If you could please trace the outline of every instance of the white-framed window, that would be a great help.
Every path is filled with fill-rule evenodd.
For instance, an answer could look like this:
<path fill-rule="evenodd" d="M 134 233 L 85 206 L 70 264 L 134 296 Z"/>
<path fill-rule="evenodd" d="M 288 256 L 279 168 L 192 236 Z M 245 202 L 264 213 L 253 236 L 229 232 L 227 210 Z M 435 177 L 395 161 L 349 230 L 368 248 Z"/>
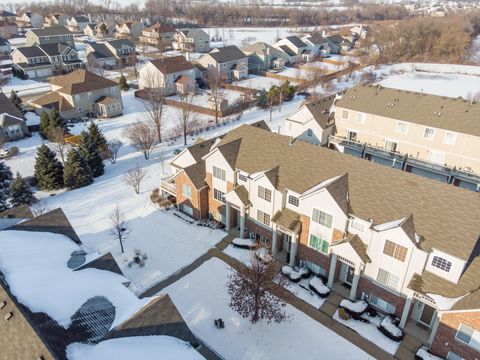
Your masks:
<path fill-rule="evenodd" d="M 396 276 L 385 270 L 381 268 L 380 267 L 377 276 L 377 281 L 391 288 L 396 289 L 397 289 L 400 279 Z"/>
<path fill-rule="evenodd" d="M 449 351 L 447 355 L 446 360 L 465 360 L 462 357 L 457 354 L 453 352 Z"/>
<path fill-rule="evenodd" d="M 437 164 L 443 164 L 444 162 L 445 157 L 445 153 L 440 151 L 430 150 L 429 153 L 429 161 L 430 161 Z"/>
<path fill-rule="evenodd" d="M 342 119 L 347 120 L 349 119 L 349 111 L 347 110 L 342 110 Z"/>
<path fill-rule="evenodd" d="M 75 101 L 80 101 L 80 95 L 75 95 Z"/>
<path fill-rule="evenodd" d="M 464 324 L 460 324 L 460 325 L 455 336 L 456 339 L 478 350 L 480 350 L 480 332 L 479 332 L 472 328 Z"/>
<path fill-rule="evenodd" d="M 299 201 L 298 197 L 292 196 L 294 195 L 289 195 L 288 199 L 288 203 L 296 207 L 300 206 L 299 205 Z"/>
<path fill-rule="evenodd" d="M 213 190 L 213 194 L 214 198 L 215 199 L 223 203 L 225 203 L 224 193 L 223 192 L 219 190 L 214 188 Z"/>
<path fill-rule="evenodd" d="M 312 273 L 325 276 L 326 274 L 326 269 L 312 262 L 307 260 L 306 262 L 306 266 Z"/>
<path fill-rule="evenodd" d="M 431 264 L 432 266 L 442 270 L 446 272 L 449 272 L 451 268 L 452 263 L 446 259 L 439 256 L 434 256 Z"/>
<path fill-rule="evenodd" d="M 239 174 L 238 176 L 240 181 L 245 182 L 247 182 L 247 178 L 248 180 L 247 176 L 243 175 L 244 174 Z"/>
<path fill-rule="evenodd" d="M 360 112 L 357 112 L 357 117 L 356 122 L 359 124 L 364 124 L 365 122 L 365 114 Z"/>
<path fill-rule="evenodd" d="M 312 216 L 312 220 L 326 227 L 331 228 L 332 228 L 333 220 L 333 216 L 324 212 L 314 208 L 313 211 Z"/>
<path fill-rule="evenodd" d="M 271 202 L 271 196 L 272 194 L 271 190 L 265 188 L 261 186 L 258 186 L 258 197 L 268 202 Z"/>
<path fill-rule="evenodd" d="M 369 302 L 378 308 L 388 313 L 393 314 L 395 311 L 395 306 L 381 298 L 377 297 L 377 296 L 372 294 L 370 297 Z"/>
<path fill-rule="evenodd" d="M 215 166 L 213 166 L 213 176 L 218 179 L 225 181 L 226 179 L 226 174 L 225 170 L 222 169 Z"/>
<path fill-rule="evenodd" d="M 352 228 L 358 230 L 356 231 L 364 232 L 365 230 L 365 226 L 361 223 L 360 222 L 353 219 L 351 221 L 351 226 Z"/>
<path fill-rule="evenodd" d="M 269 226 L 270 224 L 270 215 L 259 210 L 257 210 L 257 220 L 265 225 Z"/>
<path fill-rule="evenodd" d="M 398 121 L 396 125 L 396 130 L 395 130 L 397 133 L 406 134 L 408 130 L 408 124 L 404 122 Z"/>
<path fill-rule="evenodd" d="M 436 129 L 432 128 L 426 127 L 424 131 L 424 133 L 423 137 L 427 139 L 432 140 L 434 138 L 435 130 Z"/>
<path fill-rule="evenodd" d="M 457 134 L 453 132 L 447 131 L 445 134 L 443 142 L 446 144 L 451 145 L 455 145 L 457 137 Z"/>
<path fill-rule="evenodd" d="M 397 150 L 398 143 L 393 141 L 387 140 L 385 140 L 385 150 L 389 151 L 394 152 Z"/>
<path fill-rule="evenodd" d="M 190 186 L 186 184 L 182 184 L 182 195 L 190 199 L 192 198 L 192 190 L 191 186 Z"/>

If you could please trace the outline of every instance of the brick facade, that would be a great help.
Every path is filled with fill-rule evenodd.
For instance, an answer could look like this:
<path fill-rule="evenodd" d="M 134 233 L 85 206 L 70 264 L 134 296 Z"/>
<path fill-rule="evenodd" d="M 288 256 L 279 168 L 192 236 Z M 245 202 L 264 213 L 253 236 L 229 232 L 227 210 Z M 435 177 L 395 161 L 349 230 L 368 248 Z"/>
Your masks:
<path fill-rule="evenodd" d="M 253 220 L 249 217 L 247 217 L 246 222 L 246 226 L 248 233 L 253 232 L 259 235 L 260 235 L 261 239 L 262 240 L 266 239 L 266 244 L 271 244 L 271 242 L 273 234 L 272 230 L 270 230 L 262 226 Z M 277 236 L 277 242 L 279 241 Z"/>
<path fill-rule="evenodd" d="M 455 336 L 460 325 L 463 324 L 480 332 L 480 311 L 475 312 L 447 313 L 442 314 L 438 328 L 431 346 L 430 351 L 434 354 L 444 358 L 447 356 L 449 351 L 451 351 L 465 359 L 480 359 L 480 351 L 477 350 L 455 338 Z"/>
<path fill-rule="evenodd" d="M 363 291 L 367 296 L 374 295 L 386 301 L 395 306 L 395 315 L 401 317 L 405 304 L 406 298 L 397 295 L 377 285 L 370 280 L 362 276 L 359 280 L 356 297 L 359 298 Z"/>
<path fill-rule="evenodd" d="M 330 269 L 331 257 L 324 254 L 300 242 L 297 252 L 297 259 L 302 260 L 313 262 L 315 264 L 320 266 L 326 270 L 327 276 Z"/>
<path fill-rule="evenodd" d="M 193 210 L 193 217 L 198 220 L 207 217 L 208 213 L 208 189 L 204 188 L 200 190 L 197 190 L 189 178 L 184 172 L 175 178 L 176 190 L 176 196 L 177 206 L 181 209 L 181 205 L 191 207 Z M 192 193 L 191 199 L 183 195 L 182 190 L 182 183 L 190 186 Z"/>

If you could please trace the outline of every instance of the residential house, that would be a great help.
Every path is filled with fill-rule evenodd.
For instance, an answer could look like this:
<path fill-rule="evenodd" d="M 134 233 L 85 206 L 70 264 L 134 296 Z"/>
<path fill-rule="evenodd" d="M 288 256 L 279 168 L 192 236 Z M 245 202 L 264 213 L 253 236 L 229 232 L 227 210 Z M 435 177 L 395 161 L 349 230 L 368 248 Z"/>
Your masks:
<path fill-rule="evenodd" d="M 282 125 L 281 134 L 291 137 L 293 139 L 305 141 L 317 145 L 326 145 L 330 137 L 333 133 L 335 123 L 334 120 L 334 113 L 333 109 L 336 96 L 332 95 L 327 97 L 304 104 L 297 110 L 286 118 Z"/>
<path fill-rule="evenodd" d="M 328 45 L 331 54 L 344 54 L 351 50 L 353 46 L 352 42 L 349 40 L 339 35 L 331 35 L 326 37 L 326 38 Z"/>
<path fill-rule="evenodd" d="M 289 60 L 288 56 L 285 52 L 263 42 L 256 42 L 256 43 L 243 47 L 242 50 L 248 57 L 248 64 L 249 70 L 256 71 L 265 71 L 271 69 L 282 69 L 285 64 Z"/>
<path fill-rule="evenodd" d="M 65 26 L 54 26 L 50 27 L 33 29 L 28 30 L 26 34 L 26 46 L 51 44 L 66 43 L 75 50 L 75 43 L 73 35 Z"/>
<path fill-rule="evenodd" d="M 314 55 L 311 50 L 306 43 L 301 40 L 298 36 L 288 36 L 277 41 L 273 46 L 278 49 L 282 50 L 290 56 L 290 63 L 293 63 L 299 60 L 304 61 L 308 61 L 312 59 Z"/>
<path fill-rule="evenodd" d="M 11 45 L 9 41 L 7 39 L 0 37 L 0 79 L 3 79 L 7 77 L 11 77 L 12 75 L 12 67 L 13 63 L 11 59 Z"/>
<path fill-rule="evenodd" d="M 174 34 L 174 40 L 172 44 L 173 49 L 182 51 L 186 52 L 190 52 L 205 53 L 210 51 L 210 37 L 208 33 L 201 29 L 197 28 L 190 29 L 184 29 L 179 31 Z"/>
<path fill-rule="evenodd" d="M 20 47 L 14 50 L 12 56 L 15 70 L 22 72 L 26 77 L 30 78 L 47 77 L 55 74 L 68 73 L 76 69 L 85 67 L 83 61 L 79 59 L 77 51 L 70 46 L 64 43 L 52 44 L 35 45 L 28 47 Z"/>
<path fill-rule="evenodd" d="M 115 23 L 110 21 L 105 21 L 107 22 L 100 22 L 96 24 L 94 31 L 94 35 L 97 39 L 101 39 L 110 38 L 114 37 L 116 30 L 116 25 Z"/>
<path fill-rule="evenodd" d="M 90 38 L 92 38 L 96 37 L 96 28 L 97 24 L 93 22 L 90 22 L 84 27 L 83 32 L 86 35 Z"/>
<path fill-rule="evenodd" d="M 20 139 L 30 135 L 26 123 L 26 119 L 22 113 L 17 108 L 9 99 L 4 93 L 0 93 L 0 137 L 5 139 L 9 141 Z"/>
<path fill-rule="evenodd" d="M 84 16 L 72 16 L 67 20 L 67 24 L 66 25 L 69 30 L 76 33 L 81 32 L 83 32 L 86 26 L 91 22 L 88 17 Z"/>
<path fill-rule="evenodd" d="M 145 27 L 142 22 L 131 20 L 125 21 L 116 26 L 115 38 L 120 39 L 126 39 L 137 40 L 142 33 L 142 32 Z"/>
<path fill-rule="evenodd" d="M 21 28 L 29 27 L 38 28 L 43 26 L 44 19 L 42 15 L 38 13 L 32 12 L 22 12 L 16 17 L 16 21 L 17 25 Z"/>
<path fill-rule="evenodd" d="M 223 223 L 233 236 L 249 237 L 271 248 L 272 255 L 293 265 L 305 266 L 323 279 L 326 285 L 350 300 L 363 299 L 382 314 L 393 314 L 399 317 L 399 326 L 407 333 L 427 345 L 432 353 L 442 357 L 472 359 L 480 357 L 480 346 L 476 341 L 480 330 L 479 263 L 478 251 L 480 244 L 480 198 L 475 193 L 386 167 L 301 141 L 267 131 L 261 124 L 243 125 L 216 139 L 199 141 L 172 159 L 173 178 L 168 182 L 161 182 L 161 190 L 175 195 L 178 208 L 194 218 L 209 217 Z"/>
<path fill-rule="evenodd" d="M 56 209 L 35 217 L 28 208 L 20 207 L 0 214 L 1 238 L 0 253 L 12 261 L 2 261 L 0 268 L 0 314 L 2 318 L 0 329 L 0 347 L 4 359 L 66 359 L 70 349 L 80 343 L 89 344 L 90 350 L 98 354 L 102 352 L 94 346 L 111 346 L 108 342 L 115 341 L 115 349 L 127 348 L 135 353 L 142 353 L 151 358 L 165 347 L 163 339 L 171 338 L 174 342 L 169 347 L 181 358 L 200 357 L 190 345 L 199 343 L 167 294 L 140 300 L 133 293 L 114 256 L 108 252 L 102 255 L 86 254 L 84 247 L 67 218 L 61 209 Z M 43 290 L 41 299 L 31 291 L 21 291 L 33 285 Z M 61 312 L 52 305 L 52 301 L 62 303 Z M 145 351 L 145 338 L 152 339 L 148 342 L 150 350 Z"/>
<path fill-rule="evenodd" d="M 307 45 L 314 55 L 314 56 L 318 55 L 325 56 L 329 54 L 330 50 L 328 46 L 328 43 L 324 36 L 318 33 L 315 33 L 310 35 L 306 35 L 300 39 Z"/>
<path fill-rule="evenodd" d="M 388 88 L 378 85 L 360 85 L 347 90 L 341 99 L 337 101 L 335 116 L 336 135 L 329 143 L 342 151 L 393 167 L 448 183 L 468 188 L 475 191 L 480 191 L 480 121 L 480 104 L 457 98 L 451 98 Z"/>
<path fill-rule="evenodd" d="M 108 68 L 119 67 L 134 63 L 137 58 L 136 48 L 134 43 L 127 39 L 119 39 L 115 40 L 110 40 L 100 43 L 94 43 L 90 44 L 85 48 L 85 52 L 88 63 L 100 67 Z"/>
<path fill-rule="evenodd" d="M 18 35 L 18 25 L 14 22 L 7 20 L 0 20 L 0 37 L 6 38 L 8 39 L 10 38 Z"/>
<path fill-rule="evenodd" d="M 369 29 L 367 26 L 360 24 L 362 25 L 357 25 L 349 29 L 351 33 L 359 39 L 365 39 L 368 35 Z"/>
<path fill-rule="evenodd" d="M 228 81 L 239 80 L 248 77 L 248 56 L 237 47 L 233 45 L 214 49 L 207 54 L 202 55 L 198 60 L 198 62 L 203 68 L 208 70 L 211 69 L 217 71 L 220 76 Z"/>
<path fill-rule="evenodd" d="M 157 23 L 143 30 L 141 36 L 138 37 L 140 42 L 148 45 L 159 46 L 163 48 L 170 48 L 172 45 L 176 31 L 175 29 L 165 24 Z"/>
<path fill-rule="evenodd" d="M 123 106 L 121 92 L 118 83 L 95 74 L 83 69 L 79 69 L 67 75 L 54 77 L 50 81 L 53 91 L 30 102 L 38 114 L 46 110 L 54 109 L 58 110 L 63 118 L 68 119 L 77 118 L 89 114 L 98 114 L 99 117 L 112 117 L 121 115 Z"/>
<path fill-rule="evenodd" d="M 16 20 L 16 14 L 10 12 L 5 10 L 0 10 L 0 20 L 6 21 L 13 22 Z"/>
<path fill-rule="evenodd" d="M 152 88 L 161 89 L 164 95 L 169 95 L 177 93 L 183 94 L 195 91 L 196 82 L 195 81 L 195 76 L 196 72 L 193 64 L 186 60 L 185 56 L 176 56 L 172 57 L 164 57 L 160 59 L 151 60 L 141 67 L 139 71 L 139 89 Z"/>
<path fill-rule="evenodd" d="M 67 14 L 55 13 L 46 16 L 44 20 L 44 23 L 46 27 L 55 26 L 67 26 L 67 21 L 71 18 Z"/>

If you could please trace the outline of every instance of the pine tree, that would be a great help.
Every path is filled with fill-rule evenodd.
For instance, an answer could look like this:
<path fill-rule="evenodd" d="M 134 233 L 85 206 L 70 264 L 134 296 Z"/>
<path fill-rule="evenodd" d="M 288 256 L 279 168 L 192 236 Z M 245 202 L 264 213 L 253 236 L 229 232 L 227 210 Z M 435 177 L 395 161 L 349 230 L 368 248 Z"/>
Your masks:
<path fill-rule="evenodd" d="M 93 178 L 91 170 L 86 160 L 81 155 L 79 151 L 75 149 L 71 149 L 68 153 L 64 171 L 64 183 L 67 188 L 72 189 L 78 188 L 89 185 L 93 182 Z"/>
<path fill-rule="evenodd" d="M 17 93 L 13 90 L 12 90 L 10 95 L 10 99 L 11 103 L 15 105 L 19 111 L 21 111 L 22 113 L 26 113 L 25 112 L 22 106 L 22 100 L 18 97 Z"/>
<path fill-rule="evenodd" d="M 39 126 L 40 128 L 39 132 L 42 137 L 42 138 L 46 139 L 50 130 L 50 115 L 45 111 L 44 110 L 41 114 L 40 118 L 40 122 Z"/>
<path fill-rule="evenodd" d="M 30 205 L 34 203 L 35 199 L 29 185 L 26 182 L 20 175 L 17 171 L 15 178 L 10 186 L 11 198 L 11 203 L 13 207 L 17 207 L 23 205 Z"/>
<path fill-rule="evenodd" d="M 59 127 L 66 129 L 66 125 L 64 120 L 61 116 L 60 114 L 57 110 L 53 109 L 50 114 L 50 124 L 49 128 L 51 129 Z"/>
<path fill-rule="evenodd" d="M 0 162 L 0 213 L 9 209 L 9 205 L 10 191 L 10 185 L 12 181 L 13 177 L 12 173 L 10 169 L 4 162 Z"/>
<path fill-rule="evenodd" d="M 106 139 L 96 123 L 92 122 L 91 123 L 88 128 L 88 132 L 91 140 L 95 147 L 101 151 L 106 148 L 107 143 Z"/>
<path fill-rule="evenodd" d="M 86 160 L 91 170 L 93 176 L 96 177 L 100 176 L 104 174 L 104 166 L 103 161 L 100 155 L 98 150 L 89 134 L 85 131 L 81 133 L 79 143 L 79 152 L 82 157 Z"/>
<path fill-rule="evenodd" d="M 123 91 L 127 91 L 129 90 L 129 86 L 125 77 L 122 73 L 119 79 L 119 85 L 121 90 Z"/>
<path fill-rule="evenodd" d="M 63 167 L 61 163 L 57 160 L 56 155 L 49 147 L 45 145 L 41 145 L 37 151 L 37 155 L 35 165 L 35 176 L 37 180 L 37 185 L 39 189 L 44 190 L 55 190 L 59 189 L 63 187 Z"/>

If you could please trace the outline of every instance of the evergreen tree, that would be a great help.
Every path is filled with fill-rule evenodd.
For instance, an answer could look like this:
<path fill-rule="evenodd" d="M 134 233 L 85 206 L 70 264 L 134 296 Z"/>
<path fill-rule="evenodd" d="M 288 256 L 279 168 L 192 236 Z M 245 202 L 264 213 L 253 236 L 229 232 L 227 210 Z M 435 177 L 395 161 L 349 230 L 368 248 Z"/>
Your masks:
<path fill-rule="evenodd" d="M 127 91 L 129 90 L 129 86 L 125 77 L 122 73 L 119 79 L 119 85 L 121 90 L 123 91 Z"/>
<path fill-rule="evenodd" d="M 17 93 L 13 90 L 12 90 L 9 98 L 12 104 L 14 104 L 17 108 L 17 109 L 23 113 L 25 113 L 25 112 L 22 105 L 22 100 L 18 97 Z"/>
<path fill-rule="evenodd" d="M 95 145 L 92 139 L 88 132 L 81 132 L 79 143 L 79 152 L 82 157 L 86 160 L 91 170 L 93 176 L 96 177 L 100 176 L 104 174 L 104 166 L 103 161 L 99 153 L 98 149 Z"/>
<path fill-rule="evenodd" d="M 13 207 L 17 207 L 23 205 L 30 205 L 34 203 L 35 199 L 29 185 L 26 182 L 20 175 L 17 171 L 15 178 L 10 186 L 11 198 L 11 203 Z"/>
<path fill-rule="evenodd" d="M 4 162 L 0 162 L 0 213 L 9 209 L 9 199 L 11 194 L 10 191 L 10 185 L 12 181 L 13 177 L 12 173 L 10 169 Z"/>
<path fill-rule="evenodd" d="M 59 112 L 57 110 L 53 109 L 50 113 L 50 124 L 49 128 L 51 129 L 59 127 L 64 128 L 66 131 L 66 125 L 64 120 L 61 116 Z"/>
<path fill-rule="evenodd" d="M 42 138 L 46 139 L 48 136 L 48 135 L 50 128 L 50 115 L 45 111 L 44 111 L 41 113 L 40 120 L 39 128 L 40 128 L 39 132 L 42 137 Z"/>
<path fill-rule="evenodd" d="M 35 165 L 35 176 L 37 180 L 37 185 L 39 189 L 44 190 L 54 190 L 59 189 L 63 187 L 63 167 L 61 163 L 57 160 L 56 155 L 49 147 L 45 145 L 41 145 L 37 151 L 37 155 Z"/>
<path fill-rule="evenodd" d="M 106 147 L 107 143 L 106 139 L 96 123 L 92 122 L 91 123 L 88 128 L 88 132 L 91 140 L 94 145 L 99 151 L 103 151 Z"/>
<path fill-rule="evenodd" d="M 86 160 L 81 155 L 79 151 L 75 149 L 71 149 L 68 153 L 64 171 L 64 183 L 67 188 L 72 189 L 78 188 L 89 185 L 93 182 L 93 178 L 91 170 Z"/>

